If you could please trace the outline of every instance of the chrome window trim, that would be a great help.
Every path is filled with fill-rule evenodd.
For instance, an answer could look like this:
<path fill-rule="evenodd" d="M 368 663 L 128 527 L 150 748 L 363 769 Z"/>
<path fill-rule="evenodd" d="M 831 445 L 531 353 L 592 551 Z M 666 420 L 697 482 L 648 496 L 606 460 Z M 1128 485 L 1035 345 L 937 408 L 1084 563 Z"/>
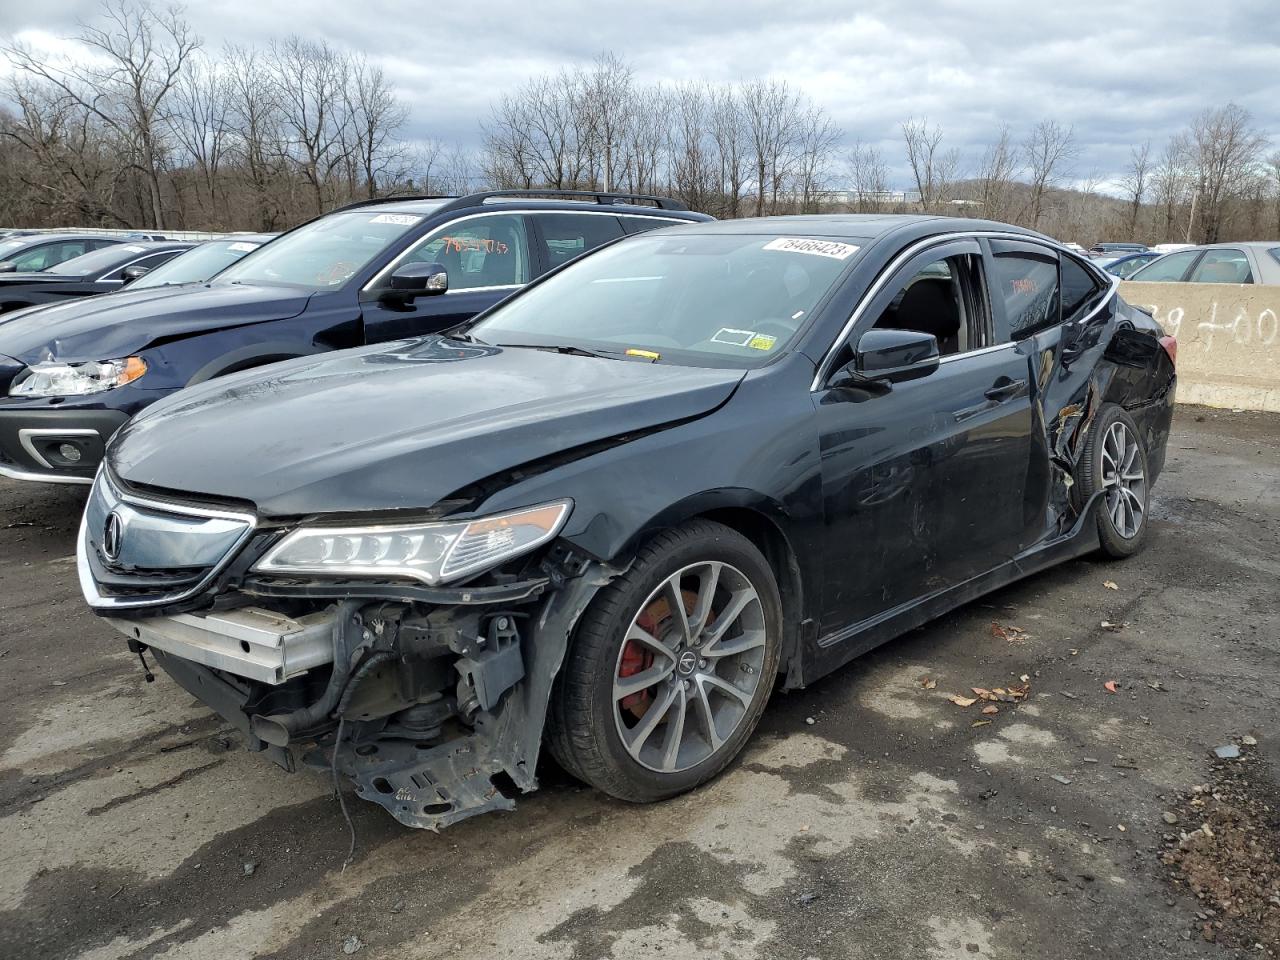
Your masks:
<path fill-rule="evenodd" d="M 44 458 L 36 449 L 32 441 L 33 438 L 41 436 L 101 436 L 97 429 L 83 428 L 60 429 L 52 428 L 19 428 L 18 435 L 20 444 L 35 461 L 42 466 L 49 469 L 58 469 Z"/>
<path fill-rule="evenodd" d="M 190 598 L 208 586 L 234 559 L 257 529 L 258 517 L 254 514 L 185 505 L 150 499 L 121 491 L 100 471 L 96 480 L 108 484 L 118 500 L 151 510 L 207 519 L 224 519 L 247 523 L 245 530 L 228 550 L 221 561 L 213 566 L 206 575 L 191 587 L 178 593 L 158 598 L 135 599 L 103 596 L 97 590 L 87 559 L 87 507 L 82 517 L 77 537 L 76 561 L 77 573 L 83 595 L 91 607 L 109 609 L 131 609 L 166 606 Z"/>
<path fill-rule="evenodd" d="M 700 222 L 671 217 L 652 217 L 628 211 L 624 213 L 604 210 L 522 209 L 496 209 L 467 215 L 440 224 L 436 229 L 463 223 L 469 220 L 495 216 L 533 216 L 553 214 L 565 214 L 575 216 L 610 216 L 615 217 L 630 216 L 642 219 L 653 219 L 675 224 Z M 392 272 L 424 240 L 436 231 L 432 230 L 406 249 L 362 287 L 360 291 L 361 295 L 376 288 L 379 281 Z M 466 293 L 485 290 L 504 289 L 519 289 L 528 284 L 532 279 L 523 283 L 467 288 L 446 291 L 446 293 Z M 623 227 L 622 239 L 631 236 Z"/>
<path fill-rule="evenodd" d="M 1064 254 L 1073 256 L 1078 262 L 1082 260 L 1062 245 L 1041 237 L 996 231 L 959 231 L 926 238 L 911 244 L 894 257 L 878 275 L 861 298 L 850 317 L 826 351 L 818 364 L 810 388 L 811 392 L 818 392 L 831 372 L 830 368 L 839 349 L 849 337 L 871 301 L 886 285 L 899 268 L 913 256 L 934 246 L 961 239 L 996 239 L 1030 243 L 1044 247 L 1060 257 Z M 1109 289 L 1094 308 L 1077 322 L 1082 323 L 1093 317 L 1117 294 L 1120 278 L 1100 273 L 1096 267 L 1091 267 L 1096 279 L 1107 281 Z M 1014 346 L 1019 341 L 1011 340 L 1006 344 L 998 344 L 941 358 L 940 362 L 965 358 L 1008 346 Z"/>

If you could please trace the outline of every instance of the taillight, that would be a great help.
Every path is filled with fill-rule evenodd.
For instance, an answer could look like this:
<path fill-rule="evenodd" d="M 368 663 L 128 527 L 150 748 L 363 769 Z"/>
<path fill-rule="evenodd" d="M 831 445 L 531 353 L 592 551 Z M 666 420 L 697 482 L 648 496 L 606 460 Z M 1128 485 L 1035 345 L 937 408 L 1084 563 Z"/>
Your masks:
<path fill-rule="evenodd" d="M 1159 342 L 1167 354 L 1172 364 L 1176 366 L 1177 352 L 1177 337 L 1170 335 L 1159 337 Z"/>

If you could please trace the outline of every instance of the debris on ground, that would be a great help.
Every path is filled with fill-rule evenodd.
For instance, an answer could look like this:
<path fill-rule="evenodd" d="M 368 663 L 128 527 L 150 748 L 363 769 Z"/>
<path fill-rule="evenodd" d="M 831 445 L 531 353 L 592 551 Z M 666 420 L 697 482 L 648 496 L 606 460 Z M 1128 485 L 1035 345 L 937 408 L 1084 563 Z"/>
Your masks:
<path fill-rule="evenodd" d="M 1110 693 L 1115 694 L 1118 692 L 1117 687 L 1117 683 L 1113 680 L 1109 680 L 1104 683 L 1104 688 Z"/>
<path fill-rule="evenodd" d="M 1215 748 L 1213 752 L 1220 759 L 1238 759 L 1241 755 L 1240 748 L 1234 744 L 1226 744 Z"/>
<path fill-rule="evenodd" d="M 258 864 L 254 861 L 248 861 L 243 864 L 242 871 L 243 876 L 247 877 L 252 876 L 255 872 Z"/>
<path fill-rule="evenodd" d="M 968 707 L 976 703 L 978 698 L 974 697 L 967 697 L 957 694 L 953 694 L 948 698 L 954 704 L 963 708 Z"/>
<path fill-rule="evenodd" d="M 1103 582 L 1104 588 L 1115 591 L 1118 591 L 1118 585 L 1114 581 L 1108 580 Z"/>
<path fill-rule="evenodd" d="M 1002 639 L 1012 643 L 1020 643 L 1034 638 L 1020 627 L 1012 625 L 1004 626 L 994 620 L 991 624 L 991 629 L 992 635 L 998 639 Z"/>
<path fill-rule="evenodd" d="M 806 717 L 805 720 L 806 725 L 810 725 L 811 726 L 816 724 L 816 721 L 814 717 Z"/>
<path fill-rule="evenodd" d="M 921 677 L 918 682 L 923 689 L 935 689 L 937 685 L 937 680 L 929 677 Z"/>
<path fill-rule="evenodd" d="M 364 942 L 357 936 L 349 936 L 343 943 L 342 948 L 343 952 L 348 955 L 354 954 L 365 946 Z"/>
<path fill-rule="evenodd" d="M 1051 776 L 1051 779 L 1063 785 L 1071 785 L 1072 780 L 1064 776 L 1055 774 Z"/>
<path fill-rule="evenodd" d="M 1100 623 L 1101 628 L 1110 632 L 1117 632 L 1123 629 L 1127 626 L 1127 622 L 1122 622 L 1118 623 L 1105 620 Z"/>
<path fill-rule="evenodd" d="M 983 708 L 981 712 L 985 715 L 991 716 L 999 713 L 999 708 L 993 704 Z"/>
<path fill-rule="evenodd" d="M 1210 783 L 1192 787 L 1175 816 L 1200 825 L 1196 829 L 1164 834 L 1165 850 L 1161 861 L 1171 870 L 1170 881 L 1178 891 L 1194 896 L 1199 904 L 1192 928 L 1205 940 L 1245 949 L 1262 947 L 1273 954 L 1280 945 L 1280 791 L 1265 761 L 1253 750 L 1245 750 L 1233 763 L 1211 762 Z"/>
<path fill-rule="evenodd" d="M 818 893 L 812 892 L 806 892 L 799 895 L 795 901 L 798 905 L 807 906 L 818 900 L 822 896 Z"/>

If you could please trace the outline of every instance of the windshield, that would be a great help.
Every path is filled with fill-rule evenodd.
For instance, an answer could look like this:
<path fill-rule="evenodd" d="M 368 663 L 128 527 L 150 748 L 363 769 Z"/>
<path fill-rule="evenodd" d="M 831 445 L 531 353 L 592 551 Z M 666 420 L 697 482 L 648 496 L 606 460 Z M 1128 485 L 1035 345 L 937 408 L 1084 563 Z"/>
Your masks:
<path fill-rule="evenodd" d="M 424 215 L 380 212 L 367 209 L 331 214 L 296 229 L 245 257 L 218 276 L 219 282 L 289 284 L 317 291 L 340 287 L 377 256 L 423 220 Z"/>
<path fill-rule="evenodd" d="M 719 234 L 634 237 L 586 257 L 499 307 L 467 331 L 485 343 L 554 347 L 568 347 L 685 365 L 745 368 L 761 365 L 784 350 L 824 296 L 835 284 L 859 246 L 830 239 Z"/>
<path fill-rule="evenodd" d="M 206 281 L 263 244 L 257 240 L 223 240 L 204 243 L 155 268 L 131 284 L 129 290 Z"/>
<path fill-rule="evenodd" d="M 60 275 L 90 275 L 109 270 L 133 259 L 147 252 L 148 248 L 137 244 L 113 245 L 78 256 L 47 268 L 43 272 Z"/>

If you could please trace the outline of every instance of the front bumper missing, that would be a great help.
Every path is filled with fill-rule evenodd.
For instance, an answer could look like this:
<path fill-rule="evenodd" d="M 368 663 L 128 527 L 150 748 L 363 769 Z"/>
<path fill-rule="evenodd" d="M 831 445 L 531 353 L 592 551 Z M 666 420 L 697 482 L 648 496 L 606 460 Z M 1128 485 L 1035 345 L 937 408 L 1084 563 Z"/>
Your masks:
<path fill-rule="evenodd" d="M 332 764 L 353 781 L 360 797 L 380 804 L 406 826 L 436 830 L 480 813 L 514 808 L 513 795 L 537 789 L 536 768 L 551 691 L 576 621 L 595 592 L 619 571 L 584 561 L 568 576 L 556 576 L 554 588 L 516 603 L 493 596 L 488 606 L 473 595 L 457 606 L 345 600 L 323 612 L 290 618 L 257 607 L 151 618 L 109 620 L 129 638 L 132 649 L 150 648 L 165 671 L 244 734 L 250 750 L 264 751 L 288 770 L 298 749 L 306 766 L 326 769 Z M 289 711 L 307 721 L 282 725 Z M 415 733 L 405 718 L 424 720 Z"/>
<path fill-rule="evenodd" d="M 198 615 L 188 614 L 134 621 L 105 618 L 122 633 L 147 647 L 240 677 L 272 685 L 278 685 L 315 667 L 332 663 L 334 618 L 331 612 L 316 613 L 294 619 L 252 607 Z"/>

